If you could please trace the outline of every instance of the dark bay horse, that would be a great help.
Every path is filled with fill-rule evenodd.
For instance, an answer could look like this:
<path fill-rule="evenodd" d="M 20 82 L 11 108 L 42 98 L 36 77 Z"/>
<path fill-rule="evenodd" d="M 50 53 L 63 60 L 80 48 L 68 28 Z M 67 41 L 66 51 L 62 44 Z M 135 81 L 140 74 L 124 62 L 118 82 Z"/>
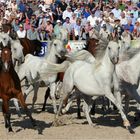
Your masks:
<path fill-rule="evenodd" d="M 89 38 L 87 41 L 86 46 L 86 50 L 90 52 L 93 56 L 95 56 L 97 48 L 100 47 L 99 44 L 99 40 L 94 38 Z"/>
<path fill-rule="evenodd" d="M 20 42 L 23 47 L 23 51 L 24 57 L 26 54 L 30 54 L 37 55 L 41 50 L 41 42 L 37 40 L 30 40 L 27 38 L 19 38 Z"/>
<path fill-rule="evenodd" d="M 17 98 L 19 101 L 22 107 L 24 108 L 27 115 L 30 119 L 32 123 L 32 124 L 35 128 L 36 124 L 35 121 L 32 117 L 31 113 L 30 113 L 24 100 L 24 98 L 22 92 L 19 78 L 16 72 L 12 63 L 12 55 L 10 47 L 10 43 L 5 47 L 4 48 L 1 42 L 0 46 L 1 50 L 1 64 L 2 62 L 0 73 L 0 98 L 1 98 L 3 102 L 2 103 L 2 109 L 4 117 L 5 122 L 5 126 L 8 130 L 9 132 L 12 131 L 13 131 L 12 128 L 10 120 L 9 103 L 8 103 L 11 98 Z"/>

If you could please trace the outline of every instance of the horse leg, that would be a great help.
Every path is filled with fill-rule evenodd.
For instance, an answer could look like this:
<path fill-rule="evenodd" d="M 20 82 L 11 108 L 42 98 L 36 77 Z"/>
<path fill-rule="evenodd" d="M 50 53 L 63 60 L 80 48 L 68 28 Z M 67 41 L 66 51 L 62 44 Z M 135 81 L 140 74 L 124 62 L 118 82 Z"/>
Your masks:
<path fill-rule="evenodd" d="M 21 117 L 21 114 L 18 102 L 19 101 L 15 98 L 12 99 L 14 104 L 16 108 L 17 114 L 18 112 L 18 117 Z"/>
<path fill-rule="evenodd" d="M 76 91 L 74 91 L 68 101 L 67 106 L 66 104 L 65 108 L 62 109 L 62 114 L 65 114 L 69 109 L 72 104 L 74 99 L 77 99 L 78 96 Z"/>
<path fill-rule="evenodd" d="M 129 92 L 130 96 L 132 96 L 140 105 L 140 94 L 139 87 L 137 90 L 137 87 L 133 85 L 134 86 L 131 86 L 127 87 L 126 91 L 127 91 L 128 94 Z M 140 117 L 140 113 L 138 112 L 136 112 L 135 115 L 134 121 L 138 121 L 138 120 Z"/>
<path fill-rule="evenodd" d="M 60 94 L 59 94 L 62 87 L 62 82 L 60 81 L 58 81 L 56 85 L 56 95 L 55 93 L 56 99 L 59 99 L 60 98 Z"/>
<path fill-rule="evenodd" d="M 55 97 L 56 85 L 55 83 L 54 83 L 53 82 L 50 86 L 50 94 L 53 104 L 54 112 L 56 115 L 57 111 L 56 101 Z"/>
<path fill-rule="evenodd" d="M 125 98 L 125 106 L 124 109 L 127 116 L 129 112 L 129 106 L 130 96 L 127 94 L 126 93 L 124 100 Z"/>
<path fill-rule="evenodd" d="M 34 105 L 37 99 L 37 95 L 39 87 L 39 83 L 37 81 L 36 84 L 35 82 L 33 86 L 34 90 L 34 94 L 33 98 L 32 109 L 34 109 Z"/>
<path fill-rule="evenodd" d="M 17 99 L 18 99 L 20 103 L 22 108 L 24 109 L 26 114 L 30 119 L 32 123 L 33 127 L 36 127 L 36 123 L 31 114 L 28 108 L 27 107 L 26 103 L 25 102 L 24 97 L 21 91 L 17 97 Z"/>
<path fill-rule="evenodd" d="M 68 75 L 67 76 L 66 78 L 70 80 L 66 80 L 64 76 L 64 78 L 62 87 L 61 91 L 62 95 L 62 98 L 61 98 L 58 110 L 57 114 L 55 114 L 54 123 L 53 124 L 57 126 L 59 125 L 58 119 L 62 109 L 63 105 L 64 102 L 63 102 L 65 98 L 67 98 L 72 91 L 74 86 L 72 74 L 68 71 L 66 72 L 68 73 L 64 73 Z"/>
<path fill-rule="evenodd" d="M 81 105 L 81 97 L 79 95 L 77 98 L 77 108 L 78 106 L 77 114 L 77 118 L 79 119 L 83 118 L 81 116 L 80 103 Z"/>
<path fill-rule="evenodd" d="M 122 120 L 123 118 L 123 123 L 125 127 L 129 130 L 130 133 L 135 133 L 132 128 L 131 129 L 130 123 L 127 118 L 124 112 L 122 107 L 116 99 L 111 92 L 109 93 L 108 91 L 106 95 L 105 95 L 111 102 L 112 100 L 112 103 L 116 106 L 120 113 L 121 115 Z"/>
<path fill-rule="evenodd" d="M 5 122 L 5 127 L 6 129 L 7 127 L 9 132 L 13 132 L 10 120 L 10 113 L 7 111 L 9 111 L 9 107 L 8 100 L 7 99 L 3 99 L 2 108 L 3 113 Z"/>
<path fill-rule="evenodd" d="M 31 85 L 25 90 L 24 94 L 24 98 L 26 101 L 26 99 L 29 94 L 29 93 L 33 91 L 33 86 Z"/>
<path fill-rule="evenodd" d="M 45 111 L 45 108 L 47 100 L 50 95 L 50 88 L 48 87 L 45 94 L 44 101 L 42 109 L 42 111 Z"/>
<path fill-rule="evenodd" d="M 87 120 L 89 125 L 91 126 L 95 126 L 92 121 L 91 118 L 90 113 L 92 105 L 92 101 L 93 101 L 91 97 L 89 96 L 83 95 L 84 100 L 83 111 L 85 113 L 86 117 Z"/>

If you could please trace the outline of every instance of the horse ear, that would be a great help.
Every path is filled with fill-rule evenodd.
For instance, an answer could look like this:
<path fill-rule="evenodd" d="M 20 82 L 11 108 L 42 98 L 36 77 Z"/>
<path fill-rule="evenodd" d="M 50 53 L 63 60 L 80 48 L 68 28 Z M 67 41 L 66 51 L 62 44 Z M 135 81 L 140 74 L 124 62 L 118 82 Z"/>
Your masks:
<path fill-rule="evenodd" d="M 114 39 L 112 35 L 110 34 L 109 33 L 107 38 L 110 42 L 111 41 Z"/>
<path fill-rule="evenodd" d="M 3 47 L 3 45 L 1 41 L 0 43 L 0 49 L 4 48 Z"/>
<path fill-rule="evenodd" d="M 119 42 L 119 38 L 120 37 L 116 36 L 113 38 L 113 42 L 114 41 L 118 43 Z"/>
<path fill-rule="evenodd" d="M 7 46 L 10 50 L 11 48 L 11 43 L 9 39 Z"/>

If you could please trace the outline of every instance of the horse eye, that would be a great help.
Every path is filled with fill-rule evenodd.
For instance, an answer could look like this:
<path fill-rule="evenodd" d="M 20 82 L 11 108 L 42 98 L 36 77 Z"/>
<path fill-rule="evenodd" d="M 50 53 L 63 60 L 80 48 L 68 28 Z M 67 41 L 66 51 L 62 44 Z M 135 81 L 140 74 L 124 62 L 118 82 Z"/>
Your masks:
<path fill-rule="evenodd" d="M 121 47 L 118 47 L 118 51 L 120 48 Z"/>
<path fill-rule="evenodd" d="M 109 50 L 112 48 L 108 47 Z"/>
<path fill-rule="evenodd" d="M 6 38 L 3 38 L 3 40 L 6 40 Z"/>
<path fill-rule="evenodd" d="M 56 42 L 55 44 L 54 42 L 54 46 L 57 46 Z"/>

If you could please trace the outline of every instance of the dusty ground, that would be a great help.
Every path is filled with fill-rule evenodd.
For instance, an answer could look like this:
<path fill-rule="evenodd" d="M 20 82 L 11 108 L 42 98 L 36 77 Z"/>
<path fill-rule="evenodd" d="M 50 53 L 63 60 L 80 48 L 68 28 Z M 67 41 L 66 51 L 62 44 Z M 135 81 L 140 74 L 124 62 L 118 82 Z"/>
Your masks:
<path fill-rule="evenodd" d="M 25 140 L 38 139 L 43 139 L 47 140 L 52 139 L 59 139 L 68 140 L 66 139 L 75 140 L 85 140 L 89 139 L 98 140 L 129 140 L 135 140 L 140 139 L 140 123 L 135 125 L 137 125 L 134 129 L 136 133 L 132 135 L 127 130 L 122 127 L 122 121 L 119 115 L 111 113 L 103 117 L 102 113 L 100 109 L 97 110 L 97 114 L 94 116 L 92 116 L 95 123 L 99 125 L 99 128 L 90 127 L 87 123 L 84 114 L 82 114 L 83 118 L 79 121 L 76 117 L 76 108 L 74 104 L 71 109 L 67 115 L 63 115 L 61 118 L 63 121 L 65 125 L 57 127 L 52 126 L 52 123 L 54 119 L 54 115 L 52 111 L 51 99 L 50 101 L 49 99 L 49 103 L 46 108 L 47 108 L 46 112 L 41 112 L 41 109 L 43 101 L 44 93 L 45 89 L 43 88 L 39 90 L 39 96 L 32 115 L 37 120 L 37 124 L 40 129 L 39 130 L 35 130 L 33 129 L 29 119 L 23 114 L 21 115 L 26 119 L 20 119 L 18 118 L 14 108 L 12 106 L 12 113 L 11 120 L 14 132 L 15 133 L 7 133 L 6 129 L 4 127 L 4 121 L 1 110 L 0 113 L 0 139 L 5 140 L 9 140 L 11 139 L 16 140 L 16 139 L 20 140 L 25 139 Z M 28 96 L 27 103 L 29 107 L 31 107 L 30 105 L 32 97 L 32 94 Z M 132 111 L 129 114 L 129 119 L 132 123 L 134 111 Z M 132 104 L 130 109 L 135 110 L 135 105 Z M 1 100 L 0 102 L 0 107 L 1 105 Z"/>

